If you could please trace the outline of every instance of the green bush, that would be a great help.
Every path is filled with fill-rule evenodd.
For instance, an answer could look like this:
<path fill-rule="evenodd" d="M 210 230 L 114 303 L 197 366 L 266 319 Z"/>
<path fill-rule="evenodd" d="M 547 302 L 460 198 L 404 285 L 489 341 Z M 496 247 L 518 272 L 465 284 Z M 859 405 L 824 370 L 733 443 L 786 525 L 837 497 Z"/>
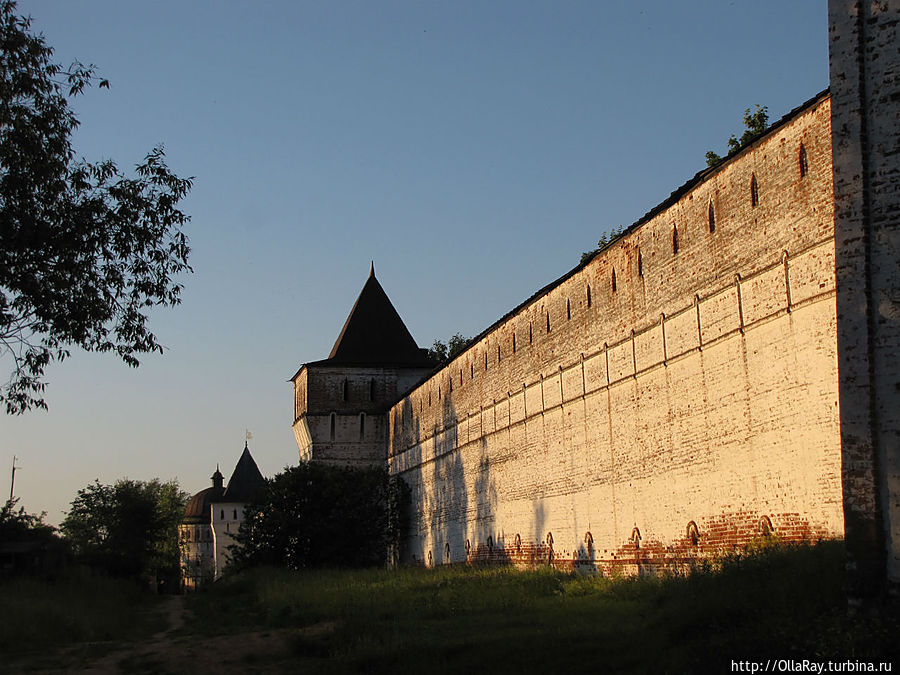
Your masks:
<path fill-rule="evenodd" d="M 408 495 L 402 480 L 389 477 L 384 469 L 357 469 L 306 463 L 287 469 L 268 481 L 260 501 L 247 507 L 247 515 L 236 537 L 238 544 L 232 551 L 233 566 L 238 569 L 263 565 L 293 569 L 332 567 L 384 566 L 402 537 Z"/>

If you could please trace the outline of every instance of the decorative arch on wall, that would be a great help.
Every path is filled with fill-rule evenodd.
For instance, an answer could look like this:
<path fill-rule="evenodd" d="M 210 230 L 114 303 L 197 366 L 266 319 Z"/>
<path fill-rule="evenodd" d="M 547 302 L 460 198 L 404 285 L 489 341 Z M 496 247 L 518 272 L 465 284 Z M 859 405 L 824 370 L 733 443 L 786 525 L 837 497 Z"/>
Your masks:
<path fill-rule="evenodd" d="M 641 534 L 638 527 L 634 527 L 631 535 L 630 539 L 634 545 L 634 549 L 639 549 L 642 538 Z"/>
<path fill-rule="evenodd" d="M 592 305 L 591 289 L 590 284 L 587 284 L 586 291 L 586 299 L 587 307 L 591 307 Z"/>
<path fill-rule="evenodd" d="M 686 531 L 687 538 L 691 546 L 698 547 L 700 538 L 698 527 L 694 521 L 690 521 L 687 526 Z"/>
<path fill-rule="evenodd" d="M 516 533 L 514 541 L 515 548 L 516 552 L 520 552 L 522 543 L 521 541 L 521 537 L 519 533 Z"/>
<path fill-rule="evenodd" d="M 677 254 L 679 251 L 679 237 L 678 232 L 677 225 L 673 224 L 672 237 L 672 244 L 673 254 Z"/>
<path fill-rule="evenodd" d="M 754 172 L 751 175 L 750 188 L 751 206 L 755 207 L 759 204 L 758 182 Z"/>
<path fill-rule="evenodd" d="M 336 416 L 333 411 L 330 415 L 330 440 L 334 442 L 336 435 Z"/>
<path fill-rule="evenodd" d="M 643 271 L 642 254 L 639 248 L 638 250 L 637 261 L 637 266 L 638 276 L 642 278 L 644 277 Z"/>
<path fill-rule="evenodd" d="M 444 558 L 446 563 L 449 563 L 451 559 L 451 551 L 449 542 L 445 543 L 444 552 Z"/>
<path fill-rule="evenodd" d="M 708 227 L 710 233 L 714 233 L 716 227 L 715 216 L 715 212 L 713 204 L 711 200 L 710 200 L 708 208 Z"/>
<path fill-rule="evenodd" d="M 768 515 L 763 515 L 758 522 L 758 531 L 761 536 L 771 536 L 775 534 L 775 530 L 771 520 Z"/>
<path fill-rule="evenodd" d="M 798 156 L 798 160 L 799 174 L 801 179 L 807 175 L 808 171 L 808 161 L 807 152 L 803 143 L 801 142 L 799 147 Z"/>
<path fill-rule="evenodd" d="M 614 294 L 617 290 L 616 272 L 614 267 L 613 267 L 611 275 L 611 289 Z"/>

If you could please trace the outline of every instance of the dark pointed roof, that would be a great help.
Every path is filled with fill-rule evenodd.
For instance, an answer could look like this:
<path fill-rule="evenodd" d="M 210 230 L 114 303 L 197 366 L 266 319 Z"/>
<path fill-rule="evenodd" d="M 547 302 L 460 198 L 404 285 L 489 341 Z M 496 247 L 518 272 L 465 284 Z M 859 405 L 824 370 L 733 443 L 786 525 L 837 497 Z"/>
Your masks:
<path fill-rule="evenodd" d="M 245 448 L 233 471 L 223 495 L 217 501 L 226 502 L 245 503 L 253 501 L 265 483 L 264 479 L 245 442 Z"/>
<path fill-rule="evenodd" d="M 428 367 L 432 365 L 423 351 L 419 348 L 375 276 L 373 263 L 368 278 L 359 295 L 327 360 L 319 363 L 358 365 L 395 365 Z"/>

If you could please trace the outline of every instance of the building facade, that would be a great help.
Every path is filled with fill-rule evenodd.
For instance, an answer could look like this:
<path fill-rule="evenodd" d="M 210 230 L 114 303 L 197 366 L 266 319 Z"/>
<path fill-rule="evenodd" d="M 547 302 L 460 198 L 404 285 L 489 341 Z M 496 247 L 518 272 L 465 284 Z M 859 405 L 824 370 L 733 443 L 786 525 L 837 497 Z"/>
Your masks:
<path fill-rule="evenodd" d="M 846 537 L 853 595 L 872 595 L 886 580 L 900 584 L 900 212 L 900 0 L 869 3 L 829 0 L 831 87 L 793 111 L 745 148 L 697 175 L 596 254 L 495 322 L 449 363 L 432 372 L 414 358 L 415 344 L 391 306 L 392 333 L 411 358 L 401 371 L 382 357 L 373 311 L 366 322 L 353 318 L 374 280 L 373 272 L 328 360 L 304 365 L 294 377 L 295 436 L 303 459 L 367 465 L 384 463 L 412 489 L 411 530 L 401 555 L 407 562 L 430 565 L 477 560 L 551 564 L 587 569 L 642 569 L 690 564 L 700 556 L 730 552 L 764 535 L 794 542 Z M 366 329 L 351 332 L 352 357 L 340 357 L 351 323 Z"/>
<path fill-rule="evenodd" d="M 244 510 L 247 504 L 253 501 L 263 487 L 265 481 L 246 444 L 226 487 L 218 466 L 212 477 L 212 486 L 197 493 L 188 502 L 183 520 L 179 528 L 179 543 L 181 555 L 182 586 L 184 590 L 193 590 L 220 577 L 227 566 L 230 558 L 229 547 L 236 543 L 234 537 L 245 517 Z"/>
<path fill-rule="evenodd" d="M 328 358 L 323 360 L 304 364 L 292 378 L 294 393 L 294 432 L 300 451 L 300 461 L 313 460 L 333 464 L 366 467 L 384 465 L 388 431 L 387 412 L 403 393 L 429 373 L 434 365 L 425 351 L 418 347 L 375 276 L 373 264 L 363 287 Z"/>
<path fill-rule="evenodd" d="M 389 469 L 411 486 L 415 514 L 405 553 L 409 562 L 548 561 L 568 567 L 637 569 L 684 564 L 698 556 L 728 552 L 770 532 L 791 540 L 839 537 L 843 534 L 835 301 L 830 100 L 827 91 L 785 117 L 748 148 L 714 168 L 702 172 L 599 253 L 526 301 L 475 339 L 462 354 L 403 396 L 390 412 Z"/>

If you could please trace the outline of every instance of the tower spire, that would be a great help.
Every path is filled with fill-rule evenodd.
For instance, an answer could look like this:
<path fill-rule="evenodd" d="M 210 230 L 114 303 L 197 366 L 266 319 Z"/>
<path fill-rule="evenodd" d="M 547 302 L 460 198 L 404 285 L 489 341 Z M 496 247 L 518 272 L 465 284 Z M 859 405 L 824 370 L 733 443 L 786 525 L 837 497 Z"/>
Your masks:
<path fill-rule="evenodd" d="M 370 263 L 370 270 L 369 277 L 374 277 L 375 275 L 374 265 L 374 261 L 373 259 Z"/>

